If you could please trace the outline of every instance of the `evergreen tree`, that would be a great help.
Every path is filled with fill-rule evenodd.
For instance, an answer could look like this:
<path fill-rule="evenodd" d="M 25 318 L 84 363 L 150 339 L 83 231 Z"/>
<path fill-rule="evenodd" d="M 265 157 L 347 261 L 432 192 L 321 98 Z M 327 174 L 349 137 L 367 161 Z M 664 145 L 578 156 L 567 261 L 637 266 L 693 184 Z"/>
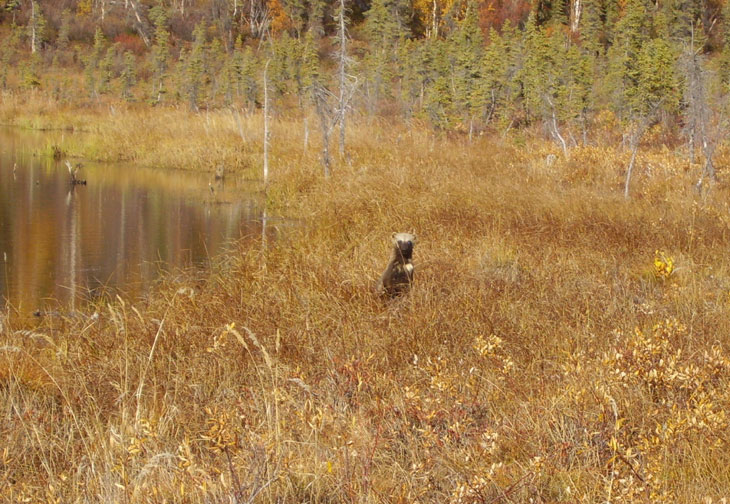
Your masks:
<path fill-rule="evenodd" d="M 208 45 L 205 55 L 205 81 L 211 84 L 209 96 L 209 100 L 215 101 L 220 91 L 225 88 L 227 79 L 226 74 L 226 68 L 228 59 L 224 46 L 219 38 L 214 38 Z"/>
<path fill-rule="evenodd" d="M 110 46 L 107 51 L 104 57 L 99 64 L 99 71 L 100 75 L 99 80 L 99 87 L 98 89 L 99 93 L 103 94 L 109 91 L 109 87 L 113 77 L 113 71 L 114 61 L 116 54 L 116 46 Z"/>
<path fill-rule="evenodd" d="M 34 89 L 41 86 L 40 70 L 42 63 L 41 56 L 37 53 L 31 55 L 29 59 L 23 62 L 21 69 L 21 76 L 22 80 L 21 83 L 24 89 Z"/>
<path fill-rule="evenodd" d="M 429 75 L 427 79 L 428 85 L 424 105 L 424 110 L 432 124 L 438 129 L 446 129 L 450 128 L 453 103 L 453 95 L 451 83 L 448 45 L 444 41 L 437 39 L 427 39 L 425 49 L 427 53 L 424 56 L 429 65 Z"/>
<path fill-rule="evenodd" d="M 602 55 L 604 51 L 604 46 L 602 42 L 602 35 L 603 29 L 602 18 L 602 8 L 600 0 L 583 0 L 583 11 L 580 34 L 581 38 L 582 46 L 587 53 L 594 57 L 598 57 Z"/>
<path fill-rule="evenodd" d="M 483 51 L 484 41 L 478 23 L 476 2 L 472 1 L 468 6 L 465 17 L 454 34 L 452 39 L 454 92 L 454 105 L 465 114 L 468 120 L 470 140 L 473 130 L 474 119 L 483 110 L 486 99 L 483 86 L 481 82 L 483 66 Z"/>
<path fill-rule="evenodd" d="M 101 61 L 101 57 L 106 46 L 106 41 L 103 32 L 100 27 L 97 27 L 94 38 L 94 44 L 91 52 L 86 58 L 84 71 L 86 84 L 88 93 L 92 97 L 96 95 L 98 91 L 97 86 L 97 70 Z"/>
<path fill-rule="evenodd" d="M 161 4 L 154 7 L 150 10 L 150 18 L 155 26 L 154 43 L 151 53 L 153 65 L 153 86 L 152 95 L 155 102 L 158 103 L 162 101 L 166 92 L 165 81 L 169 65 L 170 51 L 170 35 L 168 27 L 168 16 L 165 8 Z"/>
<path fill-rule="evenodd" d="M 702 6 L 695 0 L 664 0 L 661 13 L 666 23 L 666 35 L 670 41 L 678 46 L 686 45 L 694 37 L 696 41 L 705 37 L 701 30 L 696 30 L 700 25 L 696 23 L 701 19 Z"/>
<path fill-rule="evenodd" d="M 396 20 L 395 5 L 392 0 L 373 0 L 371 7 L 365 14 L 366 18 L 364 28 L 370 49 L 364 59 L 365 83 L 371 112 L 373 111 L 381 96 L 387 96 L 390 92 L 394 69 L 393 55 L 397 53 L 399 34 L 398 25 Z"/>
<path fill-rule="evenodd" d="M 198 111 L 200 99 L 204 97 L 206 50 L 206 28 L 204 23 L 199 23 L 195 28 L 193 32 L 194 39 L 191 50 L 184 64 L 185 71 L 184 92 L 188 99 L 191 110 Z"/>
<path fill-rule="evenodd" d="M 292 26 L 296 34 L 297 39 L 299 38 L 304 29 L 307 17 L 307 3 L 303 0 L 283 0 L 284 9 L 292 23 Z"/>
<path fill-rule="evenodd" d="M 325 13 L 327 8 L 327 4 L 325 0 L 310 0 L 309 3 L 309 15 L 308 13 L 309 28 L 315 39 L 319 39 L 325 34 L 324 25 Z"/>
<path fill-rule="evenodd" d="M 398 50 L 397 63 L 398 63 L 396 75 L 400 84 L 400 99 L 404 115 L 408 120 L 412 117 L 415 111 L 416 103 L 421 96 L 424 86 L 424 80 L 422 75 L 424 67 L 421 58 L 421 44 L 412 40 L 406 39 L 399 45 Z"/>
<path fill-rule="evenodd" d="M 240 98 L 242 91 L 243 63 L 243 40 L 241 34 L 237 38 L 231 55 L 230 70 L 229 76 L 231 80 L 231 85 L 233 89 L 233 92 L 236 98 Z"/>
<path fill-rule="evenodd" d="M 67 8 L 62 11 L 61 22 L 56 41 L 58 48 L 63 50 L 67 49 L 70 41 L 69 38 L 70 31 L 71 13 Z"/>
<path fill-rule="evenodd" d="M 135 57 L 130 51 L 126 51 L 124 55 L 124 62 L 121 74 L 122 94 L 122 98 L 127 101 L 131 101 L 135 98 L 132 93 L 132 89 L 136 82 Z"/>
<path fill-rule="evenodd" d="M 726 91 L 730 91 L 730 1 L 725 3 L 722 12 L 723 16 L 723 46 L 719 60 L 719 75 L 720 81 Z"/>
<path fill-rule="evenodd" d="M 292 52 L 296 43 L 285 31 L 279 39 L 271 39 L 269 49 L 271 56 L 271 61 L 268 74 L 269 81 L 272 85 L 274 92 L 279 95 L 285 94 L 288 90 L 288 84 L 291 78 L 291 66 Z"/>
<path fill-rule="evenodd" d="M 31 45 L 31 53 L 35 54 L 37 52 L 42 49 L 46 41 L 47 22 L 41 10 L 40 6 L 36 0 L 31 0 L 31 13 L 27 27 Z"/>
<path fill-rule="evenodd" d="M 8 74 L 16 55 L 21 35 L 20 28 L 14 24 L 12 24 L 8 35 L 4 41 L 0 45 L 0 88 L 6 89 L 8 85 Z"/>
<path fill-rule="evenodd" d="M 259 82 L 257 78 L 258 70 L 259 67 L 257 58 L 250 47 L 247 47 L 243 53 L 242 64 L 243 69 L 241 78 L 243 95 L 248 108 L 252 108 L 256 106 L 259 93 Z"/>
<path fill-rule="evenodd" d="M 100 26 L 95 29 L 94 40 L 94 44 L 92 50 L 91 56 L 95 64 L 98 64 L 100 60 L 106 46 L 106 39 Z"/>
<path fill-rule="evenodd" d="M 613 44 L 610 48 L 607 55 L 608 61 L 607 86 L 611 96 L 611 104 L 620 117 L 626 118 L 635 112 L 641 99 L 638 95 L 641 70 L 639 64 L 639 55 L 644 44 L 648 41 L 650 24 L 647 12 L 642 0 L 628 0 L 625 13 L 616 26 Z"/>
<path fill-rule="evenodd" d="M 605 20 L 603 24 L 604 29 L 605 43 L 608 46 L 613 45 L 616 32 L 617 25 L 621 16 L 620 15 L 619 2 L 614 0 L 599 0 L 602 4 L 603 17 Z M 626 4 L 624 1 L 624 7 Z"/>
<path fill-rule="evenodd" d="M 545 102 L 546 96 L 550 89 L 550 79 L 552 75 L 553 59 L 555 55 L 553 54 L 544 29 L 537 25 L 537 17 L 534 12 L 529 15 L 524 34 L 525 42 L 525 56 L 524 65 L 521 72 L 521 79 L 524 89 L 525 109 L 530 116 L 543 117 L 546 104 Z"/>
<path fill-rule="evenodd" d="M 304 40 L 302 52 L 301 75 L 301 86 L 306 93 L 311 93 L 315 86 L 319 85 L 320 77 L 319 58 L 315 43 L 313 31 L 309 30 L 306 34 Z"/>
<path fill-rule="evenodd" d="M 639 77 L 637 92 L 634 98 L 633 108 L 641 115 L 646 115 L 659 106 L 667 112 L 677 112 L 679 105 L 679 87 L 675 68 L 676 59 L 667 39 L 655 38 L 645 44 L 640 53 L 638 61 Z"/>

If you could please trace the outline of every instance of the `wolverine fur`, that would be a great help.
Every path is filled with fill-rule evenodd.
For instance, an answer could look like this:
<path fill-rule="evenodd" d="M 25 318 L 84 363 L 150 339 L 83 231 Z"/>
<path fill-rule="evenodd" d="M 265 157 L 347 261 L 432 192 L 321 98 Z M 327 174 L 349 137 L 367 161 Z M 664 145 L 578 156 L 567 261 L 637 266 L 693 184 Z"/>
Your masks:
<path fill-rule="evenodd" d="M 392 249 L 389 261 L 377 284 L 376 288 L 379 293 L 394 297 L 407 291 L 410 287 L 413 281 L 414 267 L 412 260 L 413 247 L 416 242 L 416 235 L 409 233 L 393 233 L 392 238 Z"/>

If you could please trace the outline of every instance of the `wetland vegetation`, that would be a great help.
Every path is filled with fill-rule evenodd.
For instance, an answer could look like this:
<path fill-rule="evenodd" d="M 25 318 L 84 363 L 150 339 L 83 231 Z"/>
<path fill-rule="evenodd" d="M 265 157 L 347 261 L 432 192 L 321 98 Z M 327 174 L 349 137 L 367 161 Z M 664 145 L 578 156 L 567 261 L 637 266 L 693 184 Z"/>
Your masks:
<path fill-rule="evenodd" d="M 24 27 L 42 4 L 55 34 L 37 56 L 59 61 L 33 81 L 31 48 L 10 55 L 26 72 L 9 73 L 0 104 L 0 122 L 25 128 L 84 131 L 49 144 L 46 153 L 93 161 L 131 162 L 143 167 L 188 170 L 214 179 L 217 166 L 256 185 L 267 215 L 297 220 L 274 239 L 258 232 L 211 259 L 208 269 L 164 275 L 143 299 L 110 294 L 75 309 L 36 316 L 8 303 L 0 315 L 1 497 L 8 502 L 612 502 L 722 503 L 730 494 L 730 333 L 730 188 L 727 184 L 730 149 L 716 133 L 725 125 L 722 73 L 683 73 L 680 64 L 653 69 L 658 80 L 637 79 L 638 46 L 664 55 L 661 40 L 681 40 L 687 34 L 662 20 L 686 11 L 704 34 L 702 68 L 723 68 L 722 16 L 704 19 L 705 10 L 660 10 L 654 2 L 585 2 L 586 13 L 599 4 L 601 29 L 594 40 L 571 29 L 575 2 L 563 3 L 564 20 L 545 2 L 482 2 L 515 16 L 513 29 L 481 15 L 518 47 L 536 50 L 561 35 L 568 55 L 627 63 L 624 85 L 610 88 L 601 71 L 592 72 L 590 101 L 574 103 L 580 80 L 530 80 L 531 65 L 542 60 L 541 75 L 564 76 L 574 60 L 528 59 L 509 51 L 521 73 L 505 75 L 524 90 L 459 94 L 470 81 L 448 44 L 473 40 L 467 5 L 430 23 L 415 11 L 406 48 L 440 48 L 452 73 L 452 84 L 423 74 L 422 94 L 374 97 L 371 76 L 354 88 L 345 122 L 337 95 L 336 23 L 327 22 L 318 41 L 321 81 L 319 92 L 299 100 L 292 73 L 283 89 L 237 95 L 230 105 L 213 77 L 197 81 L 194 64 L 154 73 L 163 33 L 133 54 L 140 81 L 126 81 L 121 71 L 105 82 L 102 68 L 72 57 L 92 50 L 97 25 L 112 34 L 116 21 L 100 19 L 106 2 L 66 2 L 80 18 L 66 41 L 48 2 L 22 2 L 2 15 L 5 30 L 12 12 Z M 215 2 L 166 2 L 178 65 L 225 43 L 226 32 L 211 13 L 198 50 L 190 25 Z M 406 295 L 387 301 L 373 291 L 390 252 L 392 231 L 416 231 L 415 283 Z M 305 34 L 291 10 L 285 17 L 271 19 L 272 46 L 260 42 L 253 82 L 276 75 L 275 42 Z M 718 78 L 701 101 L 682 91 L 694 88 L 681 74 Z M 242 55 L 264 38 L 252 17 L 244 19 Z M 353 4 L 352 48 L 373 47 Z M 153 13 L 153 2 L 129 1 L 129 13 Z M 347 135 L 342 154 L 321 147 L 339 144 L 339 126 L 344 123 Z M 485 63 L 496 38 L 477 40 Z M 131 22 L 122 44 L 145 34 Z M 393 74 L 394 89 L 406 90 L 407 75 Z M 466 97 L 493 96 L 497 101 L 465 102 Z M 496 73 L 485 66 L 474 83 Z M 268 180 L 263 184 L 264 151 L 268 156 Z M 622 109 L 611 100 L 624 90 Z M 682 51 L 669 44 L 676 64 Z"/>

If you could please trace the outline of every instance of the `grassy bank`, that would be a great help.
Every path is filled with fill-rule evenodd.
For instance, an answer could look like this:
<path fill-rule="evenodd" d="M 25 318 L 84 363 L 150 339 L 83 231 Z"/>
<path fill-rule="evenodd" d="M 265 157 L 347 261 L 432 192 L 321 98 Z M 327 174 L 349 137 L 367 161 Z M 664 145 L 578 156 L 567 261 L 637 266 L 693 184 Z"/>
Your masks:
<path fill-rule="evenodd" d="M 556 147 L 526 134 L 500 138 L 444 138 L 424 129 L 360 120 L 349 133 L 350 163 L 338 162 L 329 181 L 321 177 L 316 134 L 304 150 L 301 120 L 275 120 L 269 196 L 272 211 L 298 216 L 303 223 L 275 243 L 242 243 L 236 253 L 219 258 L 206 278 L 181 275 L 164 279 L 146 303 L 115 299 L 87 308 L 99 317 L 49 317 L 30 321 L 8 309 L 0 320 L 0 390 L 3 415 L 0 491 L 5 500 L 15 502 L 364 502 L 715 502 L 730 494 L 728 409 L 730 405 L 730 281 L 728 188 L 720 183 L 702 197 L 692 190 L 698 168 L 687 164 L 680 149 L 644 145 L 628 202 L 622 196 L 623 172 L 630 156 L 606 129 L 608 145 L 578 148 L 549 166 L 544 160 Z M 0 108 L 1 121 L 38 127 L 72 127 L 90 132 L 62 147 L 69 155 L 211 170 L 219 162 L 257 177 L 260 168 L 261 116 L 244 117 L 242 136 L 236 118 L 225 112 L 202 114 L 141 108 L 40 110 L 37 102 L 5 103 Z M 415 286 L 408 296 L 389 303 L 375 296 L 372 287 L 387 257 L 391 231 L 417 231 Z M 716 164 L 727 167 L 728 153 L 722 151 Z"/>

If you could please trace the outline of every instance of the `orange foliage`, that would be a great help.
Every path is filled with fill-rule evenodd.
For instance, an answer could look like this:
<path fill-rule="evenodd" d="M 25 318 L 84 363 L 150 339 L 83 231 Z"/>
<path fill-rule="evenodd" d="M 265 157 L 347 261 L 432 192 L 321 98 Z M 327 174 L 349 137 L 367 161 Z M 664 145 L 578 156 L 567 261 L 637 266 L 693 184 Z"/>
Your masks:
<path fill-rule="evenodd" d="M 479 20 L 480 26 L 485 33 L 491 28 L 500 29 L 506 20 L 510 20 L 514 26 L 525 20 L 530 12 L 531 6 L 529 0 L 486 0 L 481 6 Z"/>
<path fill-rule="evenodd" d="M 290 29 L 293 27 L 292 21 L 283 6 L 281 0 L 270 0 L 269 5 L 272 19 L 271 26 L 273 33 L 277 34 Z"/>
<path fill-rule="evenodd" d="M 146 49 L 144 43 L 137 34 L 121 33 L 114 38 L 114 43 L 118 43 L 124 48 L 122 49 L 130 51 L 135 54 L 140 55 L 144 53 Z"/>

